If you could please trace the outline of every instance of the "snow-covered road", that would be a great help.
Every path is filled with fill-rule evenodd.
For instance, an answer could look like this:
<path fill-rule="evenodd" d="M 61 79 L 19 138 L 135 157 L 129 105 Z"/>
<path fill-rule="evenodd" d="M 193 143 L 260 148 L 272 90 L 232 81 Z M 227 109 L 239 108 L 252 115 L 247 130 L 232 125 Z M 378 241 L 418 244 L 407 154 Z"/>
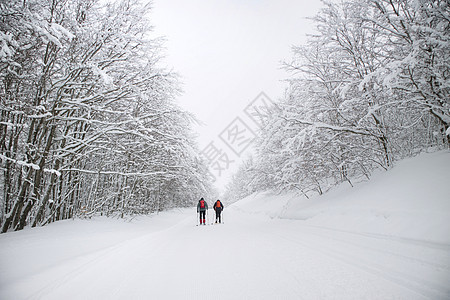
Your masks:
<path fill-rule="evenodd" d="M 0 247 L 2 274 L 0 280 L 0 299 L 450 299 L 450 250 L 448 245 L 401 239 L 309 226 L 302 221 L 273 219 L 261 214 L 250 214 L 236 207 L 230 207 L 224 211 L 225 225 L 195 226 L 195 214 L 190 209 L 154 217 L 153 222 L 138 222 L 140 228 L 129 227 L 130 234 L 135 229 L 132 239 L 120 230 L 114 239 L 114 233 L 101 234 L 101 230 L 84 233 L 84 237 L 92 243 L 91 248 L 87 245 L 72 250 L 70 257 L 57 259 L 49 253 L 43 255 L 42 244 L 25 243 L 27 231 L 10 234 L 0 242 L 8 242 L 10 247 Z M 56 258 L 67 248 L 78 246 L 70 243 L 79 231 L 65 229 L 66 239 L 62 233 L 60 242 L 53 240 L 53 247 L 47 243 L 47 251 L 55 251 Z M 48 260 L 39 268 L 32 268 L 33 262 L 40 257 L 29 258 L 30 268 L 14 271 L 14 265 L 20 264 L 28 249 L 30 257 L 39 252 L 43 260 Z M 68 221 L 64 226 L 75 227 L 83 225 L 83 221 L 73 222 Z M 167 221 L 158 226 L 145 227 L 163 218 Z M 34 231 L 33 237 L 39 236 L 41 228 Z M 22 243 L 21 251 L 13 250 Z M 53 234 L 58 231 L 56 225 Z"/>

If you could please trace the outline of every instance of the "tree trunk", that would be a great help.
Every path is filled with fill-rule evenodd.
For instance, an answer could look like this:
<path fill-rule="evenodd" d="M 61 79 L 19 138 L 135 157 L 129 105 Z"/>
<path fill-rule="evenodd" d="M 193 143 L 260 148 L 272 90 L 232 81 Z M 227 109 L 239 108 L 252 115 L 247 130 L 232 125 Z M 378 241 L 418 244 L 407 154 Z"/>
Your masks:
<path fill-rule="evenodd" d="M 43 172 L 43 169 L 51 147 L 55 131 L 55 125 L 51 125 L 51 128 L 48 136 L 46 145 L 39 164 L 39 168 L 36 172 L 34 183 L 33 193 L 34 193 L 33 197 L 40 198 L 40 193 L 39 191 L 41 184 Z M 23 229 L 26 225 L 26 220 L 28 215 L 35 203 L 37 199 L 30 199 L 20 217 L 20 222 L 15 226 L 15 230 L 19 230 Z"/>

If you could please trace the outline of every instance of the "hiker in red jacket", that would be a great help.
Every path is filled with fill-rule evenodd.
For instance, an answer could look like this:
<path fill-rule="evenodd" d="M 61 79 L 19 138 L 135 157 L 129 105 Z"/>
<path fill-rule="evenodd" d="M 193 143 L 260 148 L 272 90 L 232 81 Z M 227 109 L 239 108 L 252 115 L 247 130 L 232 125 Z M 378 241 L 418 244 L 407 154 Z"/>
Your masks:
<path fill-rule="evenodd" d="M 213 207 L 215 211 L 216 215 L 216 219 L 215 223 L 219 222 L 220 224 L 221 222 L 221 213 L 224 207 L 220 200 L 217 200 L 214 205 Z"/>
<path fill-rule="evenodd" d="M 197 208 L 197 213 L 201 213 L 199 215 L 200 221 L 200 225 L 206 225 L 206 212 L 208 208 L 207 202 L 203 199 L 205 198 L 201 198 L 198 203 Z"/>

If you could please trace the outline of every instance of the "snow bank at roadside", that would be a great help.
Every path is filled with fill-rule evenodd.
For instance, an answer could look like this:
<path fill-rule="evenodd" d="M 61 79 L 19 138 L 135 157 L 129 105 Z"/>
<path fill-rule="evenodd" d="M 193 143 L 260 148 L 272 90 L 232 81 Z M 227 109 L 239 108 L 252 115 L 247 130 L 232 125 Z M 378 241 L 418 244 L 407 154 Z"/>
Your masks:
<path fill-rule="evenodd" d="M 270 192 L 254 194 L 234 204 L 235 207 L 246 212 L 266 214 L 273 218 L 277 218 L 301 220 L 307 225 L 325 227 L 358 233 L 380 235 L 384 237 L 401 238 L 438 243 L 450 244 L 450 151 L 441 151 L 440 152 L 424 154 L 398 162 L 394 168 L 386 172 L 376 172 L 370 181 L 358 184 L 353 188 L 346 184 L 337 187 L 324 195 L 306 199 L 293 193 L 280 195 Z"/>

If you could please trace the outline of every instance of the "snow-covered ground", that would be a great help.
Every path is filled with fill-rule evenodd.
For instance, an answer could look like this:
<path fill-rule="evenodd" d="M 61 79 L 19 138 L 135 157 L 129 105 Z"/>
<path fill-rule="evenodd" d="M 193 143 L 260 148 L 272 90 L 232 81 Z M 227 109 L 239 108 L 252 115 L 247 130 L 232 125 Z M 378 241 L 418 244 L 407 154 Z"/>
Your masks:
<path fill-rule="evenodd" d="M 445 151 L 420 156 L 400 162 L 394 169 L 374 175 L 372 181 L 359 184 L 353 188 L 343 185 L 322 196 L 307 200 L 293 195 L 255 194 L 224 209 L 225 224 L 197 227 L 195 209 L 175 210 L 127 222 L 102 218 L 58 222 L 42 228 L 29 229 L 0 235 L 0 299 L 450 299 L 450 193 L 448 187 L 450 176 L 450 153 Z"/>

